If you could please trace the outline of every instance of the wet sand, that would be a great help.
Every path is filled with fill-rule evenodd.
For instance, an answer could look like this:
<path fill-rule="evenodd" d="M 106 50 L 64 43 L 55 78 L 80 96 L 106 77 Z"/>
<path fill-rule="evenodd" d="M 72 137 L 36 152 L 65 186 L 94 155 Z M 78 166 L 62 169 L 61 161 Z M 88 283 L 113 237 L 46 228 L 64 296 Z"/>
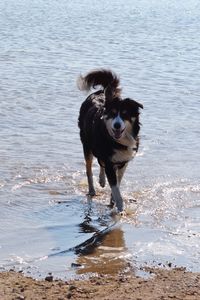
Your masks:
<path fill-rule="evenodd" d="M 187 272 L 183 267 L 170 270 L 156 269 L 148 269 L 151 275 L 149 279 L 145 279 L 140 277 L 126 274 L 115 275 L 111 276 L 101 275 L 82 280 L 72 280 L 66 281 L 56 280 L 51 276 L 46 277 L 46 280 L 36 280 L 24 276 L 23 274 L 12 271 L 0 273 L 0 299 L 5 300 L 21 300 L 25 299 L 29 300 L 42 299 L 54 300 L 75 299 L 93 299 L 97 300 L 108 299 L 116 299 L 121 300 L 127 299 L 144 300 L 169 299 L 192 300 L 200 300 L 200 273 L 195 273 Z"/>

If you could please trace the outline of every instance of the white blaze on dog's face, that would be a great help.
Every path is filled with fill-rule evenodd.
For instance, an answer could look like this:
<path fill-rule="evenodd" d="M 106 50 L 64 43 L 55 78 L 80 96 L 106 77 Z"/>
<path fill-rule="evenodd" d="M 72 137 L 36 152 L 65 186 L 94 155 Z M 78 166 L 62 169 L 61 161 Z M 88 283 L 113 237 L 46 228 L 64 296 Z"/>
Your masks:
<path fill-rule="evenodd" d="M 126 127 L 126 125 L 124 121 L 121 117 L 119 113 L 118 114 L 112 121 L 111 125 L 112 133 L 115 139 L 120 139 L 122 136 Z"/>
<path fill-rule="evenodd" d="M 123 137 L 124 132 L 126 127 L 125 120 L 120 116 L 120 112 L 118 108 L 114 108 L 114 107 L 105 112 L 104 118 L 105 124 L 107 129 L 110 136 L 117 140 L 118 140 Z"/>
<path fill-rule="evenodd" d="M 138 131 L 138 129 L 134 127 L 135 122 L 138 118 L 139 114 L 139 108 L 142 108 L 142 105 L 131 99 L 126 99 L 122 100 L 117 98 L 118 99 L 114 99 L 107 104 L 104 114 L 104 121 L 109 134 L 111 137 L 120 142 L 123 141 L 125 142 L 125 139 L 129 138 L 130 139 L 137 135 Z M 135 133 L 133 132 L 136 131 Z"/>

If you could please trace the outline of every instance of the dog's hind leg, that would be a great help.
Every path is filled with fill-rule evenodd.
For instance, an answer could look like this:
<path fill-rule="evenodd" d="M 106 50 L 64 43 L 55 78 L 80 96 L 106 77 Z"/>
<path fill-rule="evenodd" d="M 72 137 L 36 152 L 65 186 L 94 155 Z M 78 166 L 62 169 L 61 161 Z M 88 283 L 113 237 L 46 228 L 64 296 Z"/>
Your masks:
<path fill-rule="evenodd" d="M 104 167 L 100 166 L 99 181 L 99 183 L 101 187 L 105 187 L 105 181 L 106 183 L 105 175 L 105 171 Z"/>
<path fill-rule="evenodd" d="M 92 167 L 93 156 L 92 153 L 87 154 L 85 153 L 86 169 L 86 173 L 88 181 L 88 186 L 89 190 L 88 195 L 93 196 L 96 194 L 95 192 L 93 180 Z"/>

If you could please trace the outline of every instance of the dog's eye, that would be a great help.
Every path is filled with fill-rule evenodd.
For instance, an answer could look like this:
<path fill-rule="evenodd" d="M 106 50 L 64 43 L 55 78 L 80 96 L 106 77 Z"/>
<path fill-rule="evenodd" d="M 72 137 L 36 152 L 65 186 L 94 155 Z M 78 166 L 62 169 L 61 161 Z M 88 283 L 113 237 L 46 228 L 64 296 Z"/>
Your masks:
<path fill-rule="evenodd" d="M 127 110 L 123 110 L 121 113 L 122 117 L 126 117 L 128 115 L 128 111 Z"/>
<path fill-rule="evenodd" d="M 116 115 L 117 114 L 117 110 L 116 109 L 112 109 L 111 112 L 112 115 Z"/>
<path fill-rule="evenodd" d="M 117 114 L 117 110 L 115 109 L 111 109 L 109 112 L 109 116 L 111 117 L 115 117 Z"/>

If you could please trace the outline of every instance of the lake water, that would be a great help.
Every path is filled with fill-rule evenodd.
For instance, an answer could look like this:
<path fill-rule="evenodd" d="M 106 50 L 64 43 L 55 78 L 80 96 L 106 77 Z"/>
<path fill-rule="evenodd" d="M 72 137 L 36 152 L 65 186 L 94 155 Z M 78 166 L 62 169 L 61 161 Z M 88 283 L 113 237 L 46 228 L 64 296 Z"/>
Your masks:
<path fill-rule="evenodd" d="M 188 270 L 200 271 L 200 121 L 200 70 L 199 66 L 200 50 L 200 2 L 196 0 L 187 1 L 149 0 L 106 1 L 22 0 L 1 0 L 0 5 L 0 144 L 0 270 L 12 268 L 21 269 L 36 277 L 44 276 L 49 272 L 60 278 L 93 272 L 117 273 L 129 264 L 134 271 L 145 265 L 159 265 L 185 266 Z M 97 67 L 108 67 L 120 75 L 124 96 L 128 96 L 140 101 L 144 106 L 141 116 L 141 145 L 137 157 L 130 163 L 124 178 L 121 189 L 126 203 L 126 216 L 120 219 L 112 215 L 107 205 L 109 201 L 109 187 L 103 190 L 97 185 L 98 196 L 91 201 L 86 198 L 87 187 L 82 150 L 77 125 L 79 108 L 86 95 L 81 93 L 76 86 L 77 76 Z M 97 179 L 98 167 L 95 163 L 94 172 Z"/>

